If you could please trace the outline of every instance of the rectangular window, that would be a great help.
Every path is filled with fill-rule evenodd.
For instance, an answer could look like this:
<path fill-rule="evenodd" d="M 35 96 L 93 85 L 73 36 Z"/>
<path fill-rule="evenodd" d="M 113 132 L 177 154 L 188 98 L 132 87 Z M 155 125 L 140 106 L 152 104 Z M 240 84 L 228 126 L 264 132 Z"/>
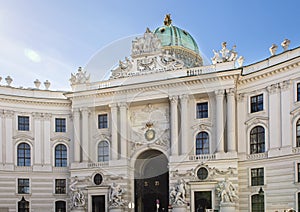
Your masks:
<path fill-rule="evenodd" d="M 55 118 L 55 132 L 66 132 L 66 119 L 64 118 Z"/>
<path fill-rule="evenodd" d="M 251 97 L 251 113 L 258 112 L 258 111 L 262 111 L 263 109 L 263 94 L 262 94 L 255 96 Z"/>
<path fill-rule="evenodd" d="M 208 102 L 203 102 L 205 103 L 197 103 L 196 110 L 196 115 L 197 119 L 206 118 L 208 118 Z"/>
<path fill-rule="evenodd" d="M 21 131 L 29 131 L 29 117 L 27 116 L 18 116 L 18 130 Z"/>
<path fill-rule="evenodd" d="M 64 179 L 56 179 L 55 182 L 55 194 L 66 194 L 66 180 Z"/>
<path fill-rule="evenodd" d="M 29 179 L 18 179 L 18 194 L 28 194 L 30 193 L 29 184 Z"/>
<path fill-rule="evenodd" d="M 108 128 L 108 119 L 107 114 L 101 114 L 99 115 L 98 116 L 98 129 L 101 129 Z"/>
<path fill-rule="evenodd" d="M 300 83 L 297 83 L 297 101 L 300 101 Z"/>
<path fill-rule="evenodd" d="M 251 169 L 251 186 L 257 186 L 264 185 L 264 168 L 258 168 L 254 169 Z"/>

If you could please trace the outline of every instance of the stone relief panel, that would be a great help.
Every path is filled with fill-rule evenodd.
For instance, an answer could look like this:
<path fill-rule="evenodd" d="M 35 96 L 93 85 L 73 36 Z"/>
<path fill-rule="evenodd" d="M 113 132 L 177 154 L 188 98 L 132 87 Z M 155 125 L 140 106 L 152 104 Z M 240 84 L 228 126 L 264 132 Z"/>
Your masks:
<path fill-rule="evenodd" d="M 132 153 L 139 148 L 145 145 L 156 145 L 160 146 L 164 148 L 168 148 L 169 144 L 170 137 L 169 120 L 169 104 L 147 104 L 147 105 L 132 107 L 130 109 L 130 122 L 131 128 L 130 133 L 131 149 Z"/>

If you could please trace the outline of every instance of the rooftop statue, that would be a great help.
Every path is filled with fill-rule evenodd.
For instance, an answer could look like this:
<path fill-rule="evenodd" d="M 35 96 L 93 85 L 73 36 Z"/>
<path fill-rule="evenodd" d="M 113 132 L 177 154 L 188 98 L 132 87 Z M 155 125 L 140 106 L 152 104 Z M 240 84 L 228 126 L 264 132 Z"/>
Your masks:
<path fill-rule="evenodd" d="M 231 50 L 227 49 L 227 42 L 222 42 L 222 48 L 221 50 L 217 52 L 218 51 L 213 50 L 214 54 L 214 56 L 215 57 L 211 58 L 213 64 L 225 62 L 236 61 L 238 56 L 237 52 L 236 51 L 236 45 L 233 46 Z"/>
<path fill-rule="evenodd" d="M 171 14 L 166 14 L 164 21 L 164 25 L 167 26 L 171 25 L 172 23 Z"/>
<path fill-rule="evenodd" d="M 81 67 L 79 67 L 77 72 L 76 74 L 72 74 L 71 72 L 71 77 L 70 79 L 71 85 L 80 84 L 89 83 L 90 75 L 87 74 L 85 70 L 84 72 Z"/>
<path fill-rule="evenodd" d="M 281 45 L 285 52 L 286 51 L 287 51 L 291 41 L 289 39 L 285 39 L 281 44 Z"/>

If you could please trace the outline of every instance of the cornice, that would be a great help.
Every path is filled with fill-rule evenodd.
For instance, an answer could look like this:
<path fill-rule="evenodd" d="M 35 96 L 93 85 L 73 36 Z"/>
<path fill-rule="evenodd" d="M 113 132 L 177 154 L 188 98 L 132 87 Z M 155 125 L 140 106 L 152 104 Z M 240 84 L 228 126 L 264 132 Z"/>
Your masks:
<path fill-rule="evenodd" d="M 284 67 L 276 68 L 271 71 L 263 72 L 263 70 L 259 70 L 255 72 L 247 74 L 248 75 L 241 76 L 237 83 L 240 85 L 242 85 L 253 82 L 253 81 L 260 80 L 265 78 L 270 77 L 274 75 L 279 73 L 286 72 L 291 69 L 296 68 L 299 66 L 300 66 L 300 62 L 295 62 L 291 64 L 283 66 Z M 265 68 L 265 70 L 271 69 L 275 67 L 273 66 L 271 67 Z M 274 66 L 278 66 L 277 64 Z"/>
<path fill-rule="evenodd" d="M 198 84 L 202 84 L 221 81 L 232 80 L 236 81 L 237 77 L 237 72 L 229 75 L 224 75 L 227 73 L 220 73 L 211 73 L 215 76 L 211 77 L 206 77 L 209 74 L 206 74 L 181 78 L 171 79 L 176 81 L 174 82 L 167 82 L 170 80 L 163 80 L 147 82 L 142 82 L 137 84 L 123 85 L 118 87 L 114 87 L 98 90 L 91 90 L 75 92 L 70 95 L 69 94 L 69 98 L 78 100 L 82 99 L 91 98 L 96 98 L 110 96 L 121 95 L 139 92 L 143 92 L 162 89 L 167 89 L 185 86 L 193 86 Z"/>
<path fill-rule="evenodd" d="M 65 107 L 69 107 L 71 106 L 71 102 L 67 100 L 53 99 L 36 99 L 17 96 L 0 96 L 0 101 L 3 102 L 14 104 L 22 104 L 31 105 L 50 106 Z"/>

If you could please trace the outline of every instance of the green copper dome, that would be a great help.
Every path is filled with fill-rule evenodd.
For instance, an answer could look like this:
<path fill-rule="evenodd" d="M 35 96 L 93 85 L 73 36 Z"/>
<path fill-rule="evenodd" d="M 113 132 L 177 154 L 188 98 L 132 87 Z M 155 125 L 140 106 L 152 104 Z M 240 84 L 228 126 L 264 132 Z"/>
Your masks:
<path fill-rule="evenodd" d="M 191 35 L 188 32 L 177 27 L 172 25 L 172 21 L 170 17 L 170 15 L 166 15 L 166 17 L 164 21 L 164 26 L 158 27 L 154 32 L 161 41 L 163 47 L 168 46 L 180 46 L 188 49 L 193 51 L 198 54 L 199 54 L 199 50 L 197 45 L 195 41 Z"/>

